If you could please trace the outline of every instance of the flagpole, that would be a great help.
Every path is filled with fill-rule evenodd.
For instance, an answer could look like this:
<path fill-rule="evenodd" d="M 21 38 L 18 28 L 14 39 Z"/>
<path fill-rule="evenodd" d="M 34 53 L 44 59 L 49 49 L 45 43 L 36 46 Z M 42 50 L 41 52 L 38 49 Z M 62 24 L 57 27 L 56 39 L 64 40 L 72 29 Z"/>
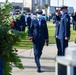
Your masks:
<path fill-rule="evenodd" d="M 59 0 L 57 0 L 57 6 L 59 6 Z"/>
<path fill-rule="evenodd" d="M 50 7 L 51 5 L 51 0 L 50 1 Z"/>
<path fill-rule="evenodd" d="M 24 0 L 22 2 L 22 13 L 24 9 Z"/>
<path fill-rule="evenodd" d="M 62 0 L 62 5 L 64 5 L 64 0 Z"/>

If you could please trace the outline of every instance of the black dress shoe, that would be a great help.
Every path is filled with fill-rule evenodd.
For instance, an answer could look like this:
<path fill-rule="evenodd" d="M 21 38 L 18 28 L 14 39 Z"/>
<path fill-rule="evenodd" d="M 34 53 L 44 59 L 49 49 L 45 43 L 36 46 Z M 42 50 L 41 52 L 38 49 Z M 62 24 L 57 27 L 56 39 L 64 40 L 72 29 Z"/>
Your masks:
<path fill-rule="evenodd" d="M 42 72 L 40 68 L 39 69 L 38 67 L 37 72 Z"/>

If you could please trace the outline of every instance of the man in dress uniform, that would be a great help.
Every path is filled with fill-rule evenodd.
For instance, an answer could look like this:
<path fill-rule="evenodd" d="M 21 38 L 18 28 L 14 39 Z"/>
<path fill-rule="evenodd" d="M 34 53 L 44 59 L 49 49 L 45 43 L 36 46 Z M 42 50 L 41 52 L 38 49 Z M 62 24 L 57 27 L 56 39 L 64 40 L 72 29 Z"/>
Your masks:
<path fill-rule="evenodd" d="M 62 13 L 62 18 L 61 16 L 60 26 L 58 38 L 60 39 L 61 49 L 61 54 L 60 55 L 64 56 L 65 52 L 65 48 L 68 47 L 68 42 L 70 38 L 70 18 L 67 12 L 68 11 L 67 7 L 68 8 L 67 6 L 63 6 L 61 7 Z"/>
<path fill-rule="evenodd" d="M 45 41 L 47 46 L 48 46 L 48 33 L 47 24 L 45 20 L 41 19 L 41 15 L 37 15 L 37 18 L 34 18 L 32 21 L 30 28 L 30 36 L 29 34 L 30 38 L 30 39 L 33 43 L 34 51 L 34 55 L 35 61 L 37 68 L 37 72 L 41 72 L 40 58 L 42 54 L 42 51 Z"/>
<path fill-rule="evenodd" d="M 55 23 L 56 23 L 55 30 L 55 36 L 56 44 L 58 51 L 57 50 L 57 54 L 59 57 L 61 53 L 61 49 L 60 46 L 61 48 L 60 44 L 60 40 L 58 38 L 60 26 L 61 14 L 60 10 L 57 10 L 55 17 L 56 18 Z"/>

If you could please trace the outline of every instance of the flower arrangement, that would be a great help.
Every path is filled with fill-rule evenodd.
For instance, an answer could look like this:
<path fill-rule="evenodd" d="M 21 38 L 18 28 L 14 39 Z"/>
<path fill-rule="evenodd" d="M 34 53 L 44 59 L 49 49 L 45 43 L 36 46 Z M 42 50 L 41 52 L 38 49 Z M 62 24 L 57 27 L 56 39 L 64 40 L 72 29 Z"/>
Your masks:
<path fill-rule="evenodd" d="M 12 64 L 13 64 L 20 69 L 24 69 L 22 62 L 19 57 L 17 53 L 19 51 L 13 48 L 14 44 L 18 41 L 19 36 L 19 32 L 16 31 L 12 29 L 11 28 L 12 25 L 11 24 L 10 16 L 9 13 L 12 8 L 12 4 L 7 1 L 9 0 L 6 0 L 6 2 L 0 6 L 0 75 L 11 75 L 12 71 Z"/>

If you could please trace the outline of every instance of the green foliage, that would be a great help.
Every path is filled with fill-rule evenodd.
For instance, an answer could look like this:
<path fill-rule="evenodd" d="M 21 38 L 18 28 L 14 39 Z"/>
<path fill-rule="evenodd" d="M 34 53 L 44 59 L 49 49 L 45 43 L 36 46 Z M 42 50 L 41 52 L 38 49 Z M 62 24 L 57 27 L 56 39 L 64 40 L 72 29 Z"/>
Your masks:
<path fill-rule="evenodd" d="M 47 12 L 48 4 L 44 4 L 45 13 L 47 16 Z"/>
<path fill-rule="evenodd" d="M 48 4 L 44 4 L 44 9 L 48 8 Z"/>
<path fill-rule="evenodd" d="M 40 9 L 40 8 L 39 4 L 37 7 L 36 5 L 36 9 Z"/>
<path fill-rule="evenodd" d="M 3 70 L 2 71 L 2 75 L 11 75 L 12 71 L 12 64 L 13 64 L 20 69 L 23 69 L 23 66 L 21 61 L 17 53 L 16 52 L 17 50 L 12 47 L 16 44 L 15 43 L 20 41 L 20 37 L 21 39 L 24 33 L 21 32 L 21 33 L 18 31 L 12 30 L 11 27 L 11 22 L 10 18 L 9 13 L 12 8 L 12 4 L 9 3 L 8 0 L 6 0 L 6 2 L 2 5 L 0 7 L 0 59 L 3 59 L 4 61 Z"/>

